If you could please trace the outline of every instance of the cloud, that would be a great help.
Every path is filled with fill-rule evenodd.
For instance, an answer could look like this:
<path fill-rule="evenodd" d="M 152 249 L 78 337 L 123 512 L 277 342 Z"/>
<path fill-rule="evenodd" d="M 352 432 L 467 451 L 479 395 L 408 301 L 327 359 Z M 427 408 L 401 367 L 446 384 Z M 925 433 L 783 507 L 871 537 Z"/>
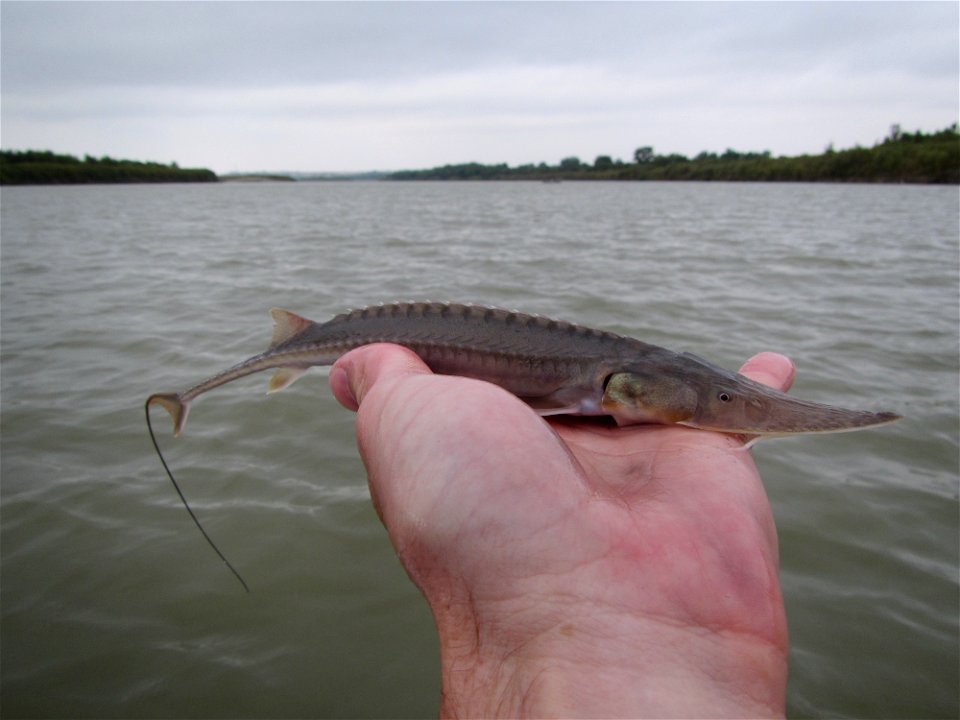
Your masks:
<path fill-rule="evenodd" d="M 218 170 L 257 169 L 322 170 L 417 167 L 450 162 L 554 162 L 571 153 L 591 161 L 598 153 L 629 157 L 640 143 L 687 154 L 730 147 L 787 154 L 820 151 L 830 141 L 840 146 L 877 140 L 892 122 L 932 130 L 956 121 L 958 98 L 958 6 L 951 3 L 703 3 L 5 3 L 0 4 L 4 145 L 203 164 Z"/>

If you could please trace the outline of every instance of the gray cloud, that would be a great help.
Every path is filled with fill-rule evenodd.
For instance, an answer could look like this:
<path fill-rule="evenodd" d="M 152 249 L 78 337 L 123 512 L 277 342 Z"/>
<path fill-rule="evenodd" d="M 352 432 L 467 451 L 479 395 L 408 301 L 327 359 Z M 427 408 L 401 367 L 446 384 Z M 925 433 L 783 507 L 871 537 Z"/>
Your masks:
<path fill-rule="evenodd" d="M 831 140 L 839 145 L 873 142 L 892 121 L 933 130 L 957 119 L 959 6 L 951 3 L 44 3 L 0 2 L 4 147 L 40 146 L 68 152 L 127 155 L 209 165 L 220 171 L 245 168 L 340 169 L 417 166 L 470 160 L 519 162 L 554 161 L 567 154 L 629 154 L 637 144 L 654 144 L 659 150 L 693 153 L 703 149 L 770 149 L 778 153 L 818 151 Z"/>

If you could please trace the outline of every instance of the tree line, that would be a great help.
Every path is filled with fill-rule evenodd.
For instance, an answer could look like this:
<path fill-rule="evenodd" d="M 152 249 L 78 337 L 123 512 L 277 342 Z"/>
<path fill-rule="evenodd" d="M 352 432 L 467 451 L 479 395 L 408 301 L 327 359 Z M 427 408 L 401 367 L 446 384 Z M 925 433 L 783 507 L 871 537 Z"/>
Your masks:
<path fill-rule="evenodd" d="M 387 178 L 397 180 L 638 180 L 839 182 L 960 184 L 960 135 L 955 122 L 951 127 L 933 133 L 903 132 L 899 125 L 893 125 L 887 137 L 870 148 L 857 147 L 836 151 L 831 145 L 821 154 L 774 158 L 770 152 L 740 152 L 730 149 L 720 154 L 705 151 L 692 158 L 680 154 L 658 155 L 649 145 L 637 148 L 630 163 L 615 159 L 608 155 L 599 155 L 591 165 L 574 156 L 566 157 L 557 165 L 529 164 L 511 168 L 506 164 L 489 165 L 470 163 L 393 173 Z"/>
<path fill-rule="evenodd" d="M 105 156 L 97 158 L 88 155 L 81 159 L 71 155 L 57 154 L 50 151 L 27 150 L 23 151 L 2 150 L 0 154 L 0 184 L 7 185 L 124 183 L 203 182 L 215 182 L 219 179 L 213 171 L 202 168 L 180 168 L 175 162 L 168 165 L 158 163 L 116 159 Z"/>

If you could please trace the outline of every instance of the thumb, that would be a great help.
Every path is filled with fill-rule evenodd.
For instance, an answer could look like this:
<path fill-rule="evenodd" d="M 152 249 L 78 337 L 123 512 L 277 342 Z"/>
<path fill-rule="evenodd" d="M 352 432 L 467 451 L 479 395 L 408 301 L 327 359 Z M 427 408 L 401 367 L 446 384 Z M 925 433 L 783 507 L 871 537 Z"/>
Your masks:
<path fill-rule="evenodd" d="M 339 358 L 332 367 L 329 374 L 330 387 L 337 400 L 348 409 L 356 411 L 375 385 L 386 380 L 396 380 L 405 375 L 414 374 L 431 374 L 430 370 L 417 355 L 407 348 L 383 343 L 377 343 L 360 347 L 347 353 Z"/>
<path fill-rule="evenodd" d="M 741 374 L 751 379 L 785 393 L 792 386 L 796 373 L 796 365 L 787 357 L 778 353 L 768 352 L 761 352 L 747 360 L 740 369 Z"/>

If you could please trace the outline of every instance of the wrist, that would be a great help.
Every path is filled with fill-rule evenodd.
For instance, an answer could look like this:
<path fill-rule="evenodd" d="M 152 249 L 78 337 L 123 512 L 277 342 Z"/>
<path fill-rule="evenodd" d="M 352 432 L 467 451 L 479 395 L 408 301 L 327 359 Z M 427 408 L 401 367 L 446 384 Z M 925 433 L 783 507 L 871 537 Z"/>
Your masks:
<path fill-rule="evenodd" d="M 508 622 L 489 623 L 482 609 L 469 602 L 462 606 L 449 605 L 436 614 L 441 647 L 441 717 L 642 717 L 771 717 L 783 715 L 786 677 L 786 645 L 757 636 L 686 627 L 656 619 L 599 608 L 563 607 L 552 617 L 531 618 L 499 608 L 493 617 L 510 618 Z"/>

